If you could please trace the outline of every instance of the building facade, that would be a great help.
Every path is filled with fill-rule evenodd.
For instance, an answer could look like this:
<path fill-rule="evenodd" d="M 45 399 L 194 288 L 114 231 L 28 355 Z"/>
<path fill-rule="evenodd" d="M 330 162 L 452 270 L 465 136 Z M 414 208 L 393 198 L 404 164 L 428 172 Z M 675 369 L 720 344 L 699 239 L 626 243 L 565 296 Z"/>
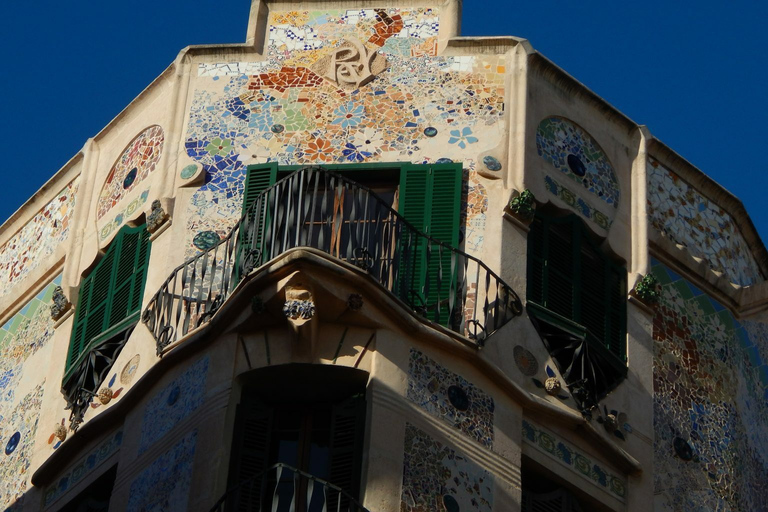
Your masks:
<path fill-rule="evenodd" d="M 768 254 L 741 203 L 684 159 L 533 49 L 525 39 L 459 37 L 461 4 L 458 0 L 367 2 L 253 0 L 245 44 L 189 47 L 0 228 L 0 507 L 12 510 L 364 510 L 375 512 L 594 510 L 601 511 L 764 510 L 768 501 Z"/>

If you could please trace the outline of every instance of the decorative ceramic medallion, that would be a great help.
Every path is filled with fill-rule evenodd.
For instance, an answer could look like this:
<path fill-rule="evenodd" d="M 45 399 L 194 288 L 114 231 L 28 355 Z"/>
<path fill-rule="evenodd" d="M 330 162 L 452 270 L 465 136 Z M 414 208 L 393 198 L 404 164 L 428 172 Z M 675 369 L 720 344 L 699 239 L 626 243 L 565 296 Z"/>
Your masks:
<path fill-rule="evenodd" d="M 483 162 L 488 169 L 492 171 L 497 171 L 501 170 L 502 166 L 498 159 L 490 155 L 486 155 L 483 159 Z"/>
<path fill-rule="evenodd" d="M 431 126 L 424 129 L 424 135 L 428 137 L 434 137 L 438 134 L 438 130 L 434 127 L 431 127 Z"/>
<path fill-rule="evenodd" d="M 516 345 L 513 350 L 513 356 L 518 367 L 523 375 L 530 377 L 536 375 L 538 371 L 538 363 L 534 355 L 527 349 L 519 345 Z"/>
<path fill-rule="evenodd" d="M 191 178 L 197 173 L 198 167 L 196 164 L 191 164 L 186 166 L 181 170 L 180 175 L 181 178 L 186 180 Z"/>
<path fill-rule="evenodd" d="M 6 445 L 5 450 L 5 454 L 8 455 L 12 454 L 18 446 L 20 440 L 21 434 L 17 430 L 10 438 Z"/>
<path fill-rule="evenodd" d="M 204 231 L 199 233 L 195 236 L 193 240 L 193 244 L 200 250 L 205 251 L 212 248 L 217 245 L 220 241 L 220 236 L 214 231 Z"/>

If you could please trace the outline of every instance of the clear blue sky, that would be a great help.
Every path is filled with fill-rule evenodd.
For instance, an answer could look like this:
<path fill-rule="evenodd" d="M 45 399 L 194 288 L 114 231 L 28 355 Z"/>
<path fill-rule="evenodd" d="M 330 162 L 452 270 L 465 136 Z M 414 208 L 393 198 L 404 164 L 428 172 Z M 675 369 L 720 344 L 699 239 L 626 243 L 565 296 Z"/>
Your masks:
<path fill-rule="evenodd" d="M 768 2 L 730 1 L 677 2 L 650 0 L 645 2 L 593 1 L 513 2 L 509 0 L 464 0 L 463 35 L 513 35 L 528 38 L 534 47 L 635 121 L 648 126 L 652 133 L 743 200 L 763 240 L 768 242 L 768 211 L 764 206 L 768 177 L 766 133 L 760 126 L 768 117 L 768 55 L 766 51 Z M 4 186 L 0 187 L 0 221 L 6 219 L 56 171 L 170 64 L 181 48 L 190 44 L 243 42 L 250 0 L 157 0 L 153 2 L 88 1 L 68 2 L 42 0 L 31 3 L 10 2 L 3 6 L 3 29 L 0 33 L 3 72 L 0 81 L 0 132 L 5 154 Z"/>

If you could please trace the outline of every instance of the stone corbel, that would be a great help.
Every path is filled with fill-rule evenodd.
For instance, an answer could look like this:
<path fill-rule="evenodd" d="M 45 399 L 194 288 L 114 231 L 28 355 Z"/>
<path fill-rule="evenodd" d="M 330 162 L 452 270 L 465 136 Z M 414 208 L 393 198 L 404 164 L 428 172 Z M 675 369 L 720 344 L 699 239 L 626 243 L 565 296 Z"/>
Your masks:
<path fill-rule="evenodd" d="M 314 354 L 317 345 L 318 329 L 318 321 L 312 321 L 316 314 L 314 294 L 311 288 L 307 283 L 297 280 L 291 280 L 294 282 L 285 286 L 285 302 L 283 308 L 283 313 L 296 334 L 300 336 L 307 331 L 305 330 L 309 327 L 311 353 Z"/>

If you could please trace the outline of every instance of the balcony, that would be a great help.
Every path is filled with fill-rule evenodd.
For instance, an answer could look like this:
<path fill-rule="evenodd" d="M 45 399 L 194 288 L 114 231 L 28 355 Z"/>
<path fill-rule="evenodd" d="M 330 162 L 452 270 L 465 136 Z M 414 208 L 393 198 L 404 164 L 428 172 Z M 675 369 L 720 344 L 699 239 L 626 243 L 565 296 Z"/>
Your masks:
<path fill-rule="evenodd" d="M 310 247 L 363 270 L 386 291 L 401 301 L 402 305 L 424 318 L 465 337 L 479 347 L 498 329 L 523 311 L 518 295 L 480 260 L 419 231 L 372 190 L 342 175 L 316 167 L 306 167 L 294 172 L 261 192 L 229 234 L 214 247 L 188 260 L 173 271 L 149 302 L 142 315 L 142 320 L 154 335 L 159 356 L 171 344 L 183 338 L 187 333 L 211 320 L 221 306 L 253 271 L 289 250 L 300 247 Z"/>
<path fill-rule="evenodd" d="M 231 488 L 219 499 L 209 512 L 223 512 L 238 511 L 259 512 L 263 511 L 278 512 L 370 512 L 343 490 L 324 480 L 285 464 L 277 463 L 266 471 Z"/>

